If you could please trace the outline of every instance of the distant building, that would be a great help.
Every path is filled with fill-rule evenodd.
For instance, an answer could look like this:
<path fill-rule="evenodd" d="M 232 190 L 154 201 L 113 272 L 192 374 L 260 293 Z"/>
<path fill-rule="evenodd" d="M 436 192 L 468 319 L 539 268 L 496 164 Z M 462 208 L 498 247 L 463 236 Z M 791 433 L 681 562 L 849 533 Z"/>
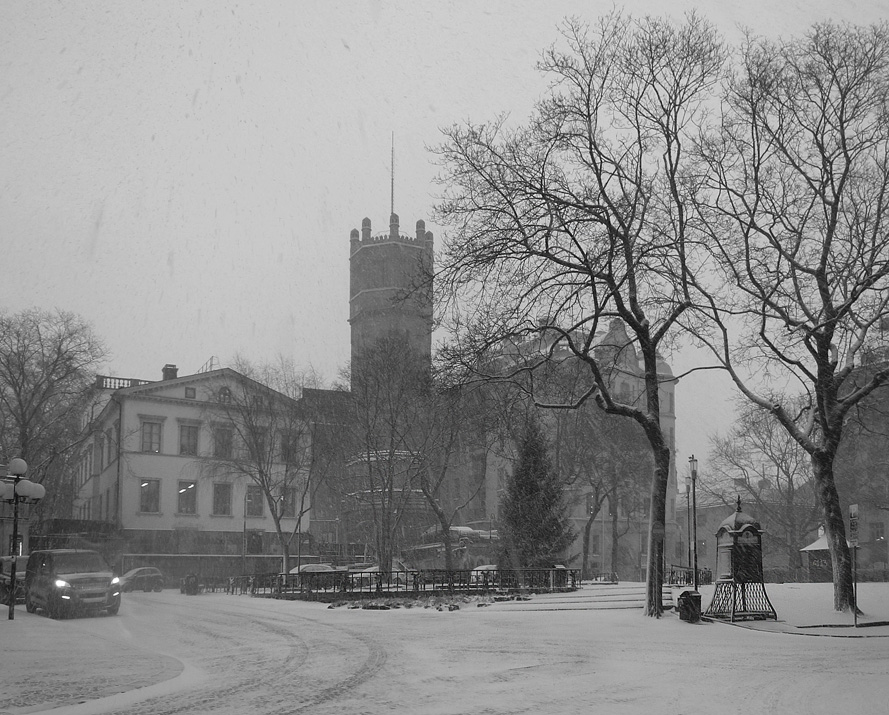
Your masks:
<path fill-rule="evenodd" d="M 279 552 L 273 518 L 248 478 L 219 467 L 236 446 L 230 411 L 225 408 L 227 383 L 247 379 L 226 368 L 179 377 L 176 367 L 167 364 L 159 381 L 98 377 L 103 398 L 90 417 L 77 474 L 78 494 L 70 523 L 58 524 L 57 535 L 79 533 L 83 539 L 114 541 L 119 552 L 139 555 L 214 554 L 233 560 L 255 554 L 272 555 Z M 353 387 L 365 366 L 365 356 L 383 339 L 402 345 L 427 373 L 431 370 L 433 317 L 432 304 L 433 237 L 418 220 L 414 236 L 400 233 L 398 216 L 392 213 L 388 232 L 374 236 L 369 218 L 350 234 L 350 326 Z M 456 512 L 454 526 L 471 525 L 488 536 L 484 545 L 465 549 L 456 563 L 464 568 L 491 561 L 495 553 L 500 504 L 506 480 L 515 467 L 516 446 L 502 435 L 480 430 L 462 436 L 438 495 L 447 512 Z M 367 512 L 382 503 L 363 486 L 361 477 L 380 466 L 344 453 L 328 464 L 322 485 L 298 524 L 292 507 L 281 514 L 286 529 L 311 533 L 311 552 L 324 560 L 347 561 L 373 546 Z M 594 570 L 617 570 L 623 579 L 644 578 L 647 565 L 649 469 L 640 470 L 641 489 L 606 502 L 592 529 L 588 565 Z M 353 397 L 349 391 L 306 389 L 297 408 L 311 430 L 311 450 L 341 451 L 345 424 Z M 611 351 L 613 391 L 617 399 L 632 404 L 644 399 L 644 381 L 639 359 L 621 322 L 615 320 L 598 340 L 597 352 Z M 396 547 L 409 547 L 437 521 L 409 476 L 410 470 L 393 463 L 391 473 L 406 475 L 396 487 L 404 494 L 394 535 Z M 565 495 L 578 539 L 565 556 L 570 566 L 580 566 L 581 535 L 589 517 L 589 488 L 575 483 Z M 666 362 L 662 362 L 661 419 L 668 444 L 675 453 L 675 380 Z M 681 550 L 676 519 L 676 469 L 671 463 L 668 491 L 665 561 Z M 486 401 L 497 387 L 472 387 L 472 399 Z M 393 445 L 368 446 L 372 454 L 385 454 Z M 404 445 L 392 452 L 404 463 Z M 647 442 L 641 440 L 637 448 L 647 455 Z M 282 507 L 293 498 L 281 494 Z M 535 348 L 544 349 L 547 335 Z"/>
<path fill-rule="evenodd" d="M 858 504 L 858 574 L 862 580 L 889 580 L 889 473 L 886 456 L 889 451 L 889 386 L 884 384 L 861 402 L 847 420 L 834 465 L 834 476 L 841 503 L 847 539 L 851 538 L 849 515 L 849 505 Z M 885 370 L 889 361 L 889 348 L 881 347 L 865 353 L 862 366 L 854 371 L 847 381 L 848 391 L 870 379 L 876 370 Z M 879 337 L 884 346 L 889 321 L 883 320 Z"/>
<path fill-rule="evenodd" d="M 262 395 L 270 391 L 228 368 L 179 377 L 175 365 L 165 365 L 161 381 L 98 376 L 97 382 L 102 398 L 88 417 L 76 475 L 77 497 L 72 507 L 73 520 L 54 525 L 58 533 L 46 537 L 102 541 L 117 555 L 211 554 L 243 558 L 248 554 L 280 554 L 269 503 L 262 489 L 243 472 L 249 446 L 232 401 L 242 399 L 235 386 L 254 385 Z M 280 510 L 282 527 L 287 530 L 295 529 L 298 475 L 294 473 L 280 481 L 280 498 L 274 507 Z M 269 435 L 270 474 L 285 474 L 290 460 L 288 434 L 280 429 Z M 239 573 L 244 564 L 232 557 L 232 567 Z M 311 514 L 303 514 L 304 523 L 308 525 Z M 276 393 L 277 401 L 289 399 Z"/>
<path fill-rule="evenodd" d="M 653 466 L 648 443 L 641 431 L 628 447 L 634 454 L 623 454 L 622 463 L 633 462 L 637 471 L 632 486 L 622 488 L 616 498 L 609 498 L 604 501 L 591 527 L 587 572 L 616 572 L 622 580 L 645 580 L 647 571 L 650 485 Z M 617 401 L 645 408 L 644 372 L 638 355 L 621 320 L 613 320 L 604 333 L 596 338 L 594 352 L 609 379 L 612 393 Z M 509 476 L 514 469 L 516 445 L 503 444 L 488 452 L 485 498 L 488 513 L 496 523 L 499 519 L 499 507 Z M 589 520 L 593 487 L 581 478 L 575 480 L 566 492 L 569 517 L 577 537 L 565 556 L 569 566 L 580 567 L 583 560 L 583 532 Z M 668 364 L 663 360 L 659 362 L 661 426 L 671 454 L 675 455 L 675 380 Z M 676 459 L 671 461 L 668 477 L 664 543 L 665 562 L 667 567 L 679 551 L 680 533 L 676 520 Z M 545 332 L 521 345 L 510 345 L 501 358 L 508 362 L 519 361 L 550 353 L 555 334 Z M 565 411 L 538 409 L 543 425 L 547 427 L 552 450 L 557 450 L 558 428 L 555 422 Z M 593 411 L 599 420 L 632 422 L 627 418 L 606 415 L 591 401 L 579 409 Z M 566 365 L 578 366 L 577 359 L 564 347 L 552 355 Z M 601 478 L 608 480 L 607 471 L 624 467 L 604 460 L 598 466 Z M 558 454 L 553 454 L 555 465 L 559 467 Z M 590 435 L 590 440 L 602 439 L 601 435 Z M 538 388 L 547 384 L 540 378 Z"/>
<path fill-rule="evenodd" d="M 411 351 L 427 363 L 431 363 L 433 317 L 431 284 L 433 257 L 433 233 L 425 230 L 425 221 L 417 220 L 415 236 L 400 234 L 398 214 L 392 213 L 388 232 L 373 236 L 370 218 L 363 218 L 361 231 L 353 229 L 350 236 L 350 296 L 351 356 L 353 377 L 360 368 L 363 354 L 380 340 L 392 336 L 400 336 Z"/>

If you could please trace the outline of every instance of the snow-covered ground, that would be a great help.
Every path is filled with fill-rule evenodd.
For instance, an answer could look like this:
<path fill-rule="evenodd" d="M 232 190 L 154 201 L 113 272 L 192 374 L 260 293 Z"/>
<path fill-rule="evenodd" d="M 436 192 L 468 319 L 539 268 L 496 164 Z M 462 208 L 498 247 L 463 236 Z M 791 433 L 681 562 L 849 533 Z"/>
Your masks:
<path fill-rule="evenodd" d="M 716 713 L 727 709 L 753 713 L 883 713 L 889 700 L 889 625 L 852 629 L 852 616 L 832 611 L 831 584 L 785 584 L 766 587 L 780 620 L 735 626 L 719 623 L 686 624 L 671 612 L 659 621 L 643 617 L 637 609 L 593 610 L 593 589 L 481 606 L 472 600 L 453 611 L 419 607 L 390 610 L 365 610 L 214 594 L 185 596 L 171 590 L 158 594 L 127 593 L 119 616 L 55 621 L 17 609 L 15 621 L 0 621 L 0 713 L 54 712 L 58 715 L 197 713 L 345 713 L 478 714 L 553 713 Z M 861 624 L 889 621 L 889 584 L 860 584 Z M 705 607 L 713 587 L 702 587 Z M 833 624 L 851 627 L 799 628 Z"/>

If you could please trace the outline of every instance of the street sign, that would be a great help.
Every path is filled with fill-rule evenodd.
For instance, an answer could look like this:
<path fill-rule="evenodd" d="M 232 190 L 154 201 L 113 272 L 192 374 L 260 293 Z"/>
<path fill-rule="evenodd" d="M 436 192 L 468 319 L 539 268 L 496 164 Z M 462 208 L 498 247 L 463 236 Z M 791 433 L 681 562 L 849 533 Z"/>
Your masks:
<path fill-rule="evenodd" d="M 854 603 L 853 609 L 853 624 L 857 629 L 858 623 L 857 574 L 857 550 L 859 543 L 859 532 L 858 519 L 859 515 L 858 508 L 858 504 L 850 504 L 849 509 L 850 530 L 849 541 L 852 548 L 852 567 Z"/>
<path fill-rule="evenodd" d="M 854 548 L 859 546 L 859 529 L 858 508 L 858 504 L 851 504 L 849 507 L 850 531 L 849 537 L 850 545 Z"/>

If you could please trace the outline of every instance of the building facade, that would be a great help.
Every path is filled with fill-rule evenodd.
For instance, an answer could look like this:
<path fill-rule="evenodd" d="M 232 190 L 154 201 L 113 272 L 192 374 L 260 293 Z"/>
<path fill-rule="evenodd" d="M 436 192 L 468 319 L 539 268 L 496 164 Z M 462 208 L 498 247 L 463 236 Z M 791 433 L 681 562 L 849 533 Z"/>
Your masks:
<path fill-rule="evenodd" d="M 90 531 L 113 534 L 111 549 L 119 554 L 211 554 L 243 559 L 247 554 L 281 554 L 276 523 L 287 534 L 311 520 L 310 506 L 302 498 L 308 469 L 305 458 L 297 453 L 306 449 L 301 431 L 305 422 L 289 417 L 285 424 L 272 400 L 298 411 L 293 401 L 227 368 L 180 377 L 175 366 L 167 364 L 159 381 L 98 376 L 97 381 L 101 396 L 88 418 L 76 476 L 78 490 L 73 509 L 75 520 L 85 524 L 102 524 L 108 528 Z"/>
<path fill-rule="evenodd" d="M 647 439 L 632 419 L 605 414 L 592 400 L 575 410 L 534 408 L 547 433 L 553 464 L 566 484 L 565 497 L 568 515 L 576 537 L 564 558 L 574 568 L 583 566 L 586 574 L 617 574 L 622 580 L 645 580 L 647 571 L 650 488 L 654 465 Z M 605 332 L 595 338 L 595 357 L 608 376 L 611 392 L 617 401 L 645 409 L 644 369 L 622 322 L 613 319 Z M 549 396 L 551 404 L 570 404 L 588 383 L 587 369 L 564 347 L 551 348 L 554 335 L 545 333 L 538 338 L 508 348 L 508 363 L 551 354 L 557 371 L 539 379 L 536 388 Z M 488 451 L 484 500 L 491 520 L 499 522 L 499 507 L 509 477 L 515 467 L 516 444 L 501 444 Z M 676 381 L 668 364 L 662 360 L 659 364 L 661 426 L 671 452 L 675 456 L 675 419 Z M 666 566 L 678 551 L 681 538 L 677 517 L 677 477 L 674 457 L 669 470 L 665 518 L 664 550 Z M 584 564 L 584 533 L 588 534 Z"/>
<path fill-rule="evenodd" d="M 398 336 L 412 353 L 427 364 L 431 361 L 433 316 L 431 283 L 433 259 L 433 233 L 425 230 L 425 221 L 417 220 L 415 236 L 400 233 L 398 214 L 391 213 L 388 233 L 373 235 L 370 218 L 363 218 L 361 231 L 353 229 L 350 236 L 350 309 L 351 355 L 353 378 L 361 366 L 362 356 L 384 338 Z"/>

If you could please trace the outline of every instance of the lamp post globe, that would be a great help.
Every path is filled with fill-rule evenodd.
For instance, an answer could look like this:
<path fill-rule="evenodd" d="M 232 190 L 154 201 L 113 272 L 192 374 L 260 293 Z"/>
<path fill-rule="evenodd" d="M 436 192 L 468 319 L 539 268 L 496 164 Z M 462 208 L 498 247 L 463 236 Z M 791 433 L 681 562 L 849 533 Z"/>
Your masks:
<path fill-rule="evenodd" d="M 7 465 L 7 474 L 13 478 L 13 483 L 5 482 L 2 489 L 2 499 L 13 505 L 13 526 L 10 553 L 11 557 L 10 580 L 8 592 L 8 620 L 14 620 L 14 607 L 16 598 L 17 572 L 17 558 L 19 554 L 18 515 L 18 508 L 20 503 L 38 503 L 45 495 L 45 489 L 42 485 L 23 478 L 29 467 L 25 460 L 17 457 L 10 460 Z"/>
<path fill-rule="evenodd" d="M 20 477 L 27 472 L 28 466 L 24 459 L 20 458 L 12 458 L 8 464 L 8 471 L 10 475 Z"/>

